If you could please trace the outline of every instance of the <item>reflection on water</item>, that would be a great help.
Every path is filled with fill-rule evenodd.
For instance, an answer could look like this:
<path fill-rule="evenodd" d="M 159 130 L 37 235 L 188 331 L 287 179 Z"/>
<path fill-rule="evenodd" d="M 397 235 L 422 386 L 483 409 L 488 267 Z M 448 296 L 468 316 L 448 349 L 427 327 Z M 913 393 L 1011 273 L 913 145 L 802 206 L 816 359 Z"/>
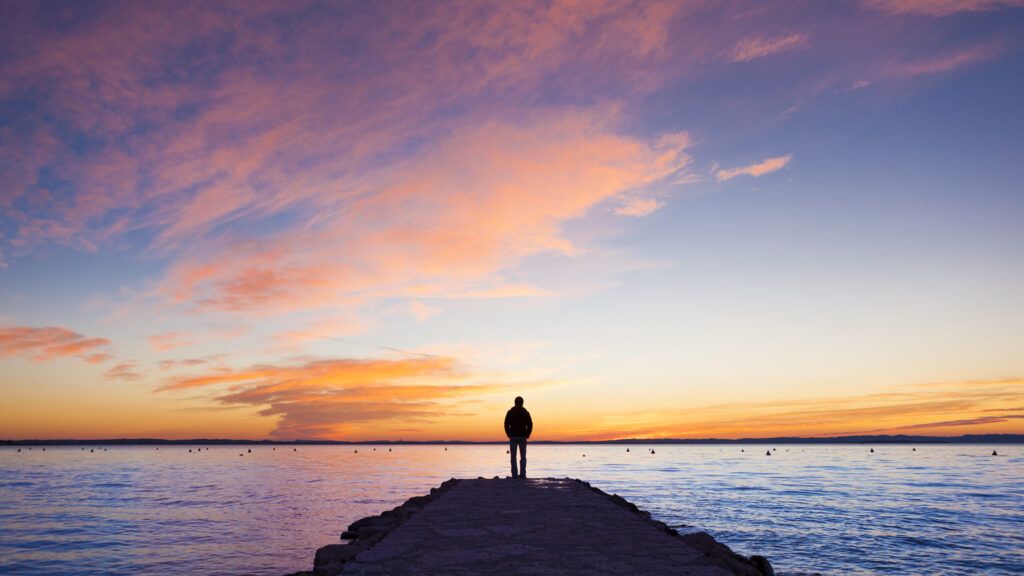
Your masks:
<path fill-rule="evenodd" d="M 505 445 L 484 446 L 404 446 L 392 447 L 352 446 L 252 447 L 152 447 L 115 447 L 93 453 L 72 446 L 0 451 L 0 574 L 279 574 L 311 567 L 314 549 L 333 542 L 350 522 L 398 504 L 452 477 L 507 475 Z M 582 478 L 610 493 L 618 493 L 672 525 L 704 529 L 739 552 L 766 554 L 780 572 L 838 574 L 1024 574 L 1024 447 L 990 446 L 874 446 L 798 445 L 778 447 L 769 458 L 765 446 L 657 446 L 655 455 L 645 446 L 530 445 L 529 475 Z"/>

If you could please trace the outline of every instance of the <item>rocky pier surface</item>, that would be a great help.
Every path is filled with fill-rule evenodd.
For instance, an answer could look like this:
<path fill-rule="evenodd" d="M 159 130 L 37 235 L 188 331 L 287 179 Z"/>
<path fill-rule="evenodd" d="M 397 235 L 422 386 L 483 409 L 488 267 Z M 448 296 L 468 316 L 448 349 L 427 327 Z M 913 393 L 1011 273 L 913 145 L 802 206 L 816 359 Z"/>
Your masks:
<path fill-rule="evenodd" d="M 291 576 L 520 574 L 525 575 L 616 574 L 728 576 L 769 576 L 775 574 L 766 558 L 759 556 L 745 557 L 735 553 L 703 531 L 682 534 L 617 495 L 608 494 L 578 479 L 485 479 L 448 480 L 427 495 L 411 498 L 399 507 L 353 523 L 340 537 L 349 543 L 324 546 L 316 552 L 313 571 L 298 572 Z"/>

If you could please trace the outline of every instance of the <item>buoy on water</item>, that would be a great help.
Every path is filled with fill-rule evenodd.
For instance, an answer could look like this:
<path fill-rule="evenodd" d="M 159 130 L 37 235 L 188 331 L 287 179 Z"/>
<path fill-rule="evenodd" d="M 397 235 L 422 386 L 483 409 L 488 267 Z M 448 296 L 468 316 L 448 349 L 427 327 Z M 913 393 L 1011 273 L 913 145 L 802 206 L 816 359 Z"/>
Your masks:
<path fill-rule="evenodd" d="M 992 455 L 993 456 L 998 456 L 997 451 L 993 450 Z"/>
<path fill-rule="evenodd" d="M 770 450 L 766 450 L 766 454 L 767 456 L 771 456 L 771 452 Z"/>
<path fill-rule="evenodd" d="M 871 450 L 870 448 L 870 453 L 874 453 L 873 447 Z"/>

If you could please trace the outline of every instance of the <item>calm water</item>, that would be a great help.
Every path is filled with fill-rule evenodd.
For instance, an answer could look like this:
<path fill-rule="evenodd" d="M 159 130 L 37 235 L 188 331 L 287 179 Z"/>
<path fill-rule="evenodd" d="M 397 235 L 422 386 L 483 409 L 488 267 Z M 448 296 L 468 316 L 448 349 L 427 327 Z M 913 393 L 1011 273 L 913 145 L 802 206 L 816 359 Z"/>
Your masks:
<path fill-rule="evenodd" d="M 350 522 L 398 504 L 449 478 L 505 475 L 508 457 L 503 446 L 434 446 L 370 447 L 252 447 L 213 447 L 189 453 L 189 447 L 118 447 L 92 453 L 71 447 L 0 449 L 0 574 L 279 574 L 311 567 L 314 549 L 333 542 Z M 873 455 L 867 446 L 781 446 L 768 458 L 764 446 L 655 446 L 656 455 L 639 446 L 571 446 L 532 446 L 529 451 L 531 476 L 580 477 L 607 491 L 619 493 L 673 526 L 688 525 L 708 531 L 740 553 L 767 555 L 778 571 L 789 574 L 1024 574 L 1024 446 L 1005 446 L 876 446 Z"/>

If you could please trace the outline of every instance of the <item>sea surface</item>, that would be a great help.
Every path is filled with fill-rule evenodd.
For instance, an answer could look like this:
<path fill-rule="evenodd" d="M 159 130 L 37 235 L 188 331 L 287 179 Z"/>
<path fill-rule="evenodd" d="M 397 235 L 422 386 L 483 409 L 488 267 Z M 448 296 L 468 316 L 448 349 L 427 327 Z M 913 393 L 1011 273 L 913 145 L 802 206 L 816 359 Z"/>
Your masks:
<path fill-rule="evenodd" d="M 311 568 L 315 549 L 338 541 L 340 532 L 358 518 L 379 513 L 450 478 L 507 475 L 508 458 L 505 445 L 422 446 L 264 446 L 62 447 L 0 448 L 0 575 L 43 574 L 275 575 Z M 941 575 L 1024 574 L 1024 446 L 1014 445 L 658 445 L 530 445 L 529 476 L 582 478 L 611 494 L 616 492 L 681 531 L 704 530 L 742 554 L 765 554 L 781 574 L 924 574 Z"/>

